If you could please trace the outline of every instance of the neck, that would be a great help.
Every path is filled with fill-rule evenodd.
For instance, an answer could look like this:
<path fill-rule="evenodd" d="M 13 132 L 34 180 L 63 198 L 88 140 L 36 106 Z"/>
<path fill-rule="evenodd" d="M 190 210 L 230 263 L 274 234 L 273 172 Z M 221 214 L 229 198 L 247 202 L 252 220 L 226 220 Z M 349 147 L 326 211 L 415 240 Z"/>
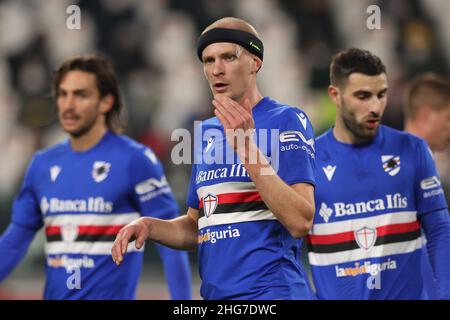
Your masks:
<path fill-rule="evenodd" d="M 243 95 L 242 98 L 237 101 L 239 104 L 243 105 L 245 100 L 248 99 L 252 108 L 260 101 L 263 97 L 258 88 L 256 86 L 251 90 L 250 90 Z"/>
<path fill-rule="evenodd" d="M 405 124 L 405 128 L 404 129 L 405 131 L 415 135 L 418 136 L 422 136 L 423 138 L 423 132 L 420 126 L 416 123 L 410 120 L 407 120 Z"/>
<path fill-rule="evenodd" d="M 93 126 L 89 131 L 82 135 L 77 137 L 71 136 L 70 140 L 71 146 L 74 151 L 85 151 L 91 148 L 97 144 L 103 137 L 108 130 L 105 126 Z"/>

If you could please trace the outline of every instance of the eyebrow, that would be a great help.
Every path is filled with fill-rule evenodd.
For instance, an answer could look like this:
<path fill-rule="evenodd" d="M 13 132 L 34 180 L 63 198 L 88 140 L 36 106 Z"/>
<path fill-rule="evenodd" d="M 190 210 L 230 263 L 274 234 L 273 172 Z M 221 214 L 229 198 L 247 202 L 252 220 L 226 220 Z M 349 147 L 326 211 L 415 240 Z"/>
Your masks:
<path fill-rule="evenodd" d="M 89 89 L 85 88 L 80 88 L 73 90 L 69 90 L 59 87 L 61 88 L 59 88 L 57 93 L 62 93 L 73 92 L 74 94 L 78 94 L 85 93 L 89 92 Z"/>
<path fill-rule="evenodd" d="M 367 90 L 358 90 L 353 93 L 353 96 L 362 95 L 372 95 L 372 92 Z M 386 93 L 388 90 L 387 86 L 386 88 L 383 89 L 376 93 L 376 95 L 378 95 L 382 93 Z"/>

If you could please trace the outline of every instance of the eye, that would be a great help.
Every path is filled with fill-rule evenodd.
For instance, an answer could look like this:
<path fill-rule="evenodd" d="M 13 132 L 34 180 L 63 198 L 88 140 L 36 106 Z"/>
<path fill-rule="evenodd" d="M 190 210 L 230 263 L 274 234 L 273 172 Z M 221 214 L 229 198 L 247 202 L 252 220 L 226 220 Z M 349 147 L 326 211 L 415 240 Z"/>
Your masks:
<path fill-rule="evenodd" d="M 233 61 L 238 58 L 237 57 L 234 53 L 233 55 L 229 55 L 225 56 L 225 60 L 228 61 Z"/>
<path fill-rule="evenodd" d="M 205 64 L 211 64 L 215 61 L 213 60 L 215 59 L 208 57 L 204 59 L 203 62 Z"/>
<path fill-rule="evenodd" d="M 370 97 L 370 95 L 366 94 L 357 94 L 356 97 L 357 99 L 361 100 L 365 101 L 363 100 L 368 100 Z"/>
<path fill-rule="evenodd" d="M 56 94 L 56 98 L 65 97 L 67 95 L 66 92 L 62 91 L 57 91 Z"/>
<path fill-rule="evenodd" d="M 380 93 L 378 96 L 379 100 L 380 99 L 384 98 L 387 94 L 386 90 L 385 92 Z"/>
<path fill-rule="evenodd" d="M 77 92 L 76 95 L 77 97 L 84 98 L 85 98 L 89 95 L 84 91 L 79 91 L 81 92 Z"/>

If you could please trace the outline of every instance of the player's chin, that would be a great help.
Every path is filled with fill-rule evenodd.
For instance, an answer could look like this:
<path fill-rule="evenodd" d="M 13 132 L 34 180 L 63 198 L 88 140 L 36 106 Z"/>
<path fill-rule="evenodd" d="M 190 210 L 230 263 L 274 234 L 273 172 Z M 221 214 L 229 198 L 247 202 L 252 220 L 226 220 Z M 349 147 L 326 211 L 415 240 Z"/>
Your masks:
<path fill-rule="evenodd" d="M 364 139 L 366 140 L 370 140 L 374 138 L 375 138 L 376 135 L 378 130 L 378 126 L 374 126 L 376 127 L 366 127 L 360 128 L 359 136 Z"/>
<path fill-rule="evenodd" d="M 367 139 L 369 140 L 375 138 L 375 137 L 377 133 L 378 127 L 374 128 L 372 128 L 370 129 L 364 130 L 364 132 L 363 136 Z"/>
<path fill-rule="evenodd" d="M 62 128 L 65 132 L 73 137 L 78 137 L 82 135 L 85 131 L 84 129 L 79 126 L 66 126 L 62 125 Z"/>

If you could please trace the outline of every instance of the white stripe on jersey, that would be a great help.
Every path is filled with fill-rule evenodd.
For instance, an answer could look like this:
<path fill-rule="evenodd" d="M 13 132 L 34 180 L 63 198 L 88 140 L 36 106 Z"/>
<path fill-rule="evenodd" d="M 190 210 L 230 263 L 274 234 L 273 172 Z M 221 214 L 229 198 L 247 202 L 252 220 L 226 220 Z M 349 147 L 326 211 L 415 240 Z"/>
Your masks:
<path fill-rule="evenodd" d="M 251 221 L 270 220 L 274 220 L 278 219 L 273 215 L 273 213 L 267 210 L 255 210 L 257 211 L 252 211 L 238 212 L 218 214 L 213 214 L 208 218 L 205 216 L 201 217 L 198 221 L 199 230 L 200 229 L 211 226 L 217 225 L 237 223 Z"/>
<path fill-rule="evenodd" d="M 111 255 L 111 250 L 113 245 L 112 241 L 86 242 L 69 242 L 60 241 L 56 242 L 47 242 L 45 245 L 45 251 L 47 255 L 64 254 L 76 254 L 99 255 Z M 140 250 L 136 249 L 135 245 L 135 241 L 128 243 L 128 248 L 127 252 L 143 251 L 144 245 Z"/>
<path fill-rule="evenodd" d="M 343 221 L 334 222 L 326 223 L 314 224 L 310 232 L 311 235 L 326 235 L 339 233 L 357 230 L 364 227 L 376 228 L 376 227 L 394 224 L 413 222 L 417 220 L 417 211 L 404 211 L 402 212 L 397 212 L 385 214 L 369 217 L 364 217 L 362 213 L 360 216 L 362 218 L 355 218 Z"/>
<path fill-rule="evenodd" d="M 97 226 L 120 225 L 125 225 L 131 222 L 140 217 L 140 213 L 126 213 L 124 214 L 60 214 L 52 216 L 45 217 L 44 221 L 46 226 L 56 226 L 68 224 L 80 225 Z"/>
<path fill-rule="evenodd" d="M 253 182 L 226 182 L 208 186 L 204 186 L 197 189 L 197 194 L 199 199 L 205 197 L 209 194 L 217 195 L 222 194 L 232 193 L 247 192 L 252 192 L 257 191 L 255 186 Z"/>
<path fill-rule="evenodd" d="M 375 246 L 367 251 L 359 248 L 335 253 L 319 253 L 309 252 L 308 255 L 310 264 L 316 266 L 324 266 L 356 261 L 359 260 L 371 258 L 377 258 L 392 255 L 410 253 L 422 247 L 422 240 L 420 237 L 414 240 L 397 243 Z"/>

